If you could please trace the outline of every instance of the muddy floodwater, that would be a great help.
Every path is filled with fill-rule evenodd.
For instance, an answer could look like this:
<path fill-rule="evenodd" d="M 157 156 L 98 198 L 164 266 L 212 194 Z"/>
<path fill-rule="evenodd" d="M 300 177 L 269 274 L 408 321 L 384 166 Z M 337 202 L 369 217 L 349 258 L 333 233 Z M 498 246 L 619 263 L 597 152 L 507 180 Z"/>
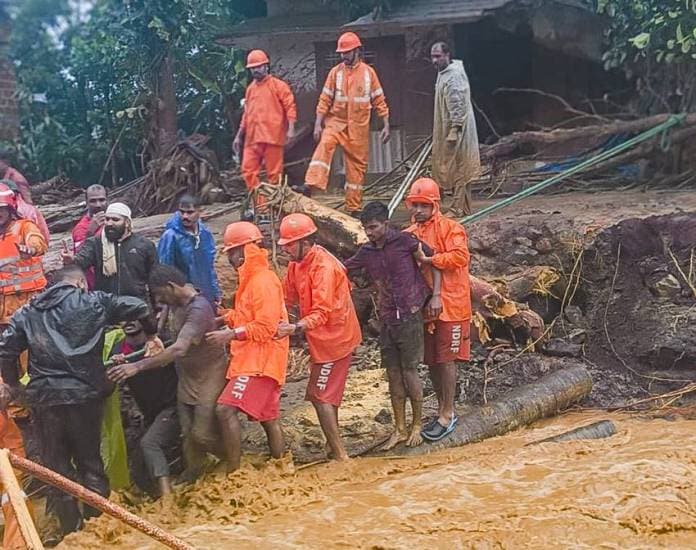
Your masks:
<path fill-rule="evenodd" d="M 696 548 L 696 421 L 680 418 L 654 419 L 603 413 L 572 413 L 505 436 L 461 448 L 420 457 L 355 459 L 344 465 L 328 464 L 294 468 L 288 460 L 264 466 L 256 460 L 234 475 L 215 474 L 177 493 L 174 502 L 141 505 L 137 512 L 201 549 L 260 548 L 528 548 Z M 162 548 L 108 517 L 90 523 L 84 532 L 67 538 L 60 548 Z M 614 421 L 619 432 L 610 439 L 524 445 L 606 417 Z"/>

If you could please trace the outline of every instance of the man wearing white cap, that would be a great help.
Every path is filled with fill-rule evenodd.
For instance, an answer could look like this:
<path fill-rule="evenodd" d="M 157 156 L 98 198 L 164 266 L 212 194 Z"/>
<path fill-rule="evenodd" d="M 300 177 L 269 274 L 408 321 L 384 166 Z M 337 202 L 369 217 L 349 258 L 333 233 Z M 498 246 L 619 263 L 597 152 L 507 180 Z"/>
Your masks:
<path fill-rule="evenodd" d="M 106 211 L 104 230 L 101 235 L 88 238 L 78 253 L 74 256 L 68 252 L 63 253 L 64 263 L 74 263 L 84 270 L 94 267 L 96 276 L 94 289 L 118 295 L 134 296 L 149 302 L 147 283 L 152 267 L 158 263 L 155 245 L 145 237 L 132 233 L 131 210 L 127 205 L 117 202 L 109 205 Z"/>

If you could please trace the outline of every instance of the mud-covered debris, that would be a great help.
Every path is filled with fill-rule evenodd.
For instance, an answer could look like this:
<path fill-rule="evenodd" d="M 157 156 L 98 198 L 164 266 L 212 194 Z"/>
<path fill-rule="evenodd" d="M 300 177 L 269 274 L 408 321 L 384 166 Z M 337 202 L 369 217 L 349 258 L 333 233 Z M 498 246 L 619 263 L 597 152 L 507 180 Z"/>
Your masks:
<path fill-rule="evenodd" d="M 567 305 L 564 310 L 565 319 L 570 323 L 574 325 L 579 325 L 583 323 L 584 317 L 583 313 L 580 307 L 573 305 Z"/>
<path fill-rule="evenodd" d="M 374 418 L 375 421 L 381 424 L 391 424 L 392 420 L 392 415 L 387 409 L 383 408 L 379 412 Z"/>
<path fill-rule="evenodd" d="M 655 282 L 651 288 L 651 292 L 656 296 L 662 298 L 671 299 L 681 294 L 682 287 L 678 279 L 670 273 Z"/>
<path fill-rule="evenodd" d="M 582 353 L 582 345 L 571 342 L 569 339 L 561 338 L 554 338 L 545 344 L 544 348 L 544 352 L 548 355 L 556 357 L 579 357 Z"/>

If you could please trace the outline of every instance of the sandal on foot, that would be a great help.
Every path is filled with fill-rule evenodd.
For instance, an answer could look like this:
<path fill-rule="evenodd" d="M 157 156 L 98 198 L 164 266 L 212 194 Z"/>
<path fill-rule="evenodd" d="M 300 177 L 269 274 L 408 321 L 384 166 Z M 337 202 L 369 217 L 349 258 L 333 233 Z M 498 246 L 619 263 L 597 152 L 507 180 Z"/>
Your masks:
<path fill-rule="evenodd" d="M 450 421 L 448 426 L 441 425 L 437 420 L 426 429 L 424 429 L 421 433 L 424 439 L 433 442 L 439 441 L 454 431 L 458 419 L 455 414 Z"/>

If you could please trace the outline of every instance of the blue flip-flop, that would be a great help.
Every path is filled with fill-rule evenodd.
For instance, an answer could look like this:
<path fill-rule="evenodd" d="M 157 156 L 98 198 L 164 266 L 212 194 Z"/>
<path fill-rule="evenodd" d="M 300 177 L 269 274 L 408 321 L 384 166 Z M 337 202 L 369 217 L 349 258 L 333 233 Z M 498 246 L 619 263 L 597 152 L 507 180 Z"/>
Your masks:
<path fill-rule="evenodd" d="M 441 425 L 437 420 L 421 432 L 424 439 L 433 442 L 439 441 L 454 431 L 456 425 L 458 420 L 457 416 L 454 414 L 448 426 Z"/>

